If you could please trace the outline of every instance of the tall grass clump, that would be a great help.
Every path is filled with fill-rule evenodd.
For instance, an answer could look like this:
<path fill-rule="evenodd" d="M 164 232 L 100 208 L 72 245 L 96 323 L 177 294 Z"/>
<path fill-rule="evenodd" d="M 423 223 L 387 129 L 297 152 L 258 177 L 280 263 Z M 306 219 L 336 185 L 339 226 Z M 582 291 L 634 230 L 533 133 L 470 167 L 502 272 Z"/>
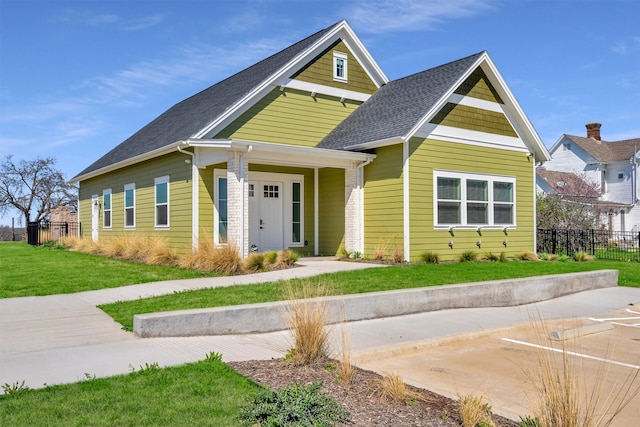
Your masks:
<path fill-rule="evenodd" d="M 338 357 L 340 365 L 338 369 L 338 379 L 344 383 L 349 383 L 354 375 L 354 368 L 352 358 L 352 349 L 350 337 L 345 330 L 344 324 L 343 322 L 341 329 L 341 349 Z"/>
<path fill-rule="evenodd" d="M 588 262 L 593 261 L 594 257 L 588 254 L 587 252 L 583 251 L 579 251 L 574 254 L 573 259 L 578 262 Z"/>
<path fill-rule="evenodd" d="M 536 253 L 532 251 L 523 251 L 523 252 L 516 254 L 515 253 L 515 258 L 521 261 L 538 261 L 540 260 Z"/>
<path fill-rule="evenodd" d="M 477 254 L 473 251 L 470 250 L 462 252 L 459 256 L 458 259 L 459 262 L 473 262 L 477 260 Z"/>
<path fill-rule="evenodd" d="M 318 284 L 307 281 L 299 282 L 287 281 L 283 288 L 288 304 L 283 314 L 293 342 L 287 357 L 296 365 L 309 365 L 325 360 L 328 355 L 329 344 L 327 327 L 329 312 L 329 304 L 320 297 L 328 295 L 328 288 L 323 283 Z"/>
<path fill-rule="evenodd" d="M 440 262 L 440 256 L 436 253 L 430 251 L 428 252 L 423 252 L 420 256 L 420 261 L 425 263 L 428 264 L 439 264 Z"/>
<path fill-rule="evenodd" d="M 379 381 L 381 397 L 384 400 L 400 401 L 412 406 L 422 396 L 408 388 L 398 373 L 393 374 L 387 373 Z"/>
<path fill-rule="evenodd" d="M 265 270 L 265 256 L 261 253 L 253 252 L 248 255 L 242 262 L 242 270 L 246 272 L 257 272 Z"/>
<path fill-rule="evenodd" d="M 373 259 L 377 261 L 381 261 L 385 259 L 388 255 L 390 246 L 390 242 L 389 238 L 380 238 L 374 249 L 373 255 Z"/>
<path fill-rule="evenodd" d="M 610 358 L 610 354 L 605 355 L 596 368 L 593 384 L 587 384 L 584 359 L 576 357 L 574 351 L 581 346 L 575 339 L 570 343 L 563 340 L 557 349 L 547 342 L 541 343 L 536 355 L 536 365 L 525 371 L 532 390 L 533 410 L 540 427 L 608 427 L 622 411 L 638 394 L 640 387 L 638 380 L 640 370 L 636 369 L 631 370 L 621 383 L 611 385 L 607 379 L 609 364 L 604 360 Z M 542 320 L 538 319 L 531 322 L 538 337 L 549 336 Z"/>
<path fill-rule="evenodd" d="M 486 402 L 482 396 L 471 394 L 462 396 L 459 396 L 458 400 L 459 408 L 459 414 L 464 427 L 491 427 L 496 426 L 495 422 L 492 419 L 492 407 Z"/>
<path fill-rule="evenodd" d="M 288 267 L 292 267 L 297 262 L 299 258 L 299 254 L 294 251 L 290 249 L 285 249 L 279 252 L 278 252 L 275 265 L 281 268 Z"/>
<path fill-rule="evenodd" d="M 202 239 L 199 243 L 198 248 L 192 251 L 180 260 L 180 266 L 184 268 L 207 272 L 218 272 L 222 274 L 233 274 L 238 272 L 241 267 L 241 261 L 239 253 L 235 246 L 231 245 L 216 247 L 211 239 Z"/>

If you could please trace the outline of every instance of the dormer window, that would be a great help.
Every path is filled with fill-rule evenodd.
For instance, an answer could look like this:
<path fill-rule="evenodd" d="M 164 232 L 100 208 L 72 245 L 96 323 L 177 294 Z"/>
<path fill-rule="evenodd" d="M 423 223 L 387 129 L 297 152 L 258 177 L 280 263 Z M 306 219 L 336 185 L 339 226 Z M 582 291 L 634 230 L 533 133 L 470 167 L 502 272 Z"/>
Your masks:
<path fill-rule="evenodd" d="M 334 77 L 333 75 L 334 80 L 342 82 L 347 82 L 347 54 L 339 52 L 333 52 L 333 63 Z"/>

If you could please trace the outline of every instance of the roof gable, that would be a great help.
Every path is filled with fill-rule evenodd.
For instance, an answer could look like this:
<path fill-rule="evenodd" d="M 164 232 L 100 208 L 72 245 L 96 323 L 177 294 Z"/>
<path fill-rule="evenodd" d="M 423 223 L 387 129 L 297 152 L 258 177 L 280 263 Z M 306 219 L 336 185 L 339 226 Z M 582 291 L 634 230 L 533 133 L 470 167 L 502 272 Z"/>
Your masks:
<path fill-rule="evenodd" d="M 570 135 L 564 136 L 579 146 L 597 161 L 602 162 L 627 161 L 632 157 L 640 144 L 640 138 L 610 142 Z"/>
<path fill-rule="evenodd" d="M 324 49 L 325 44 L 334 43 L 338 38 L 349 39 L 351 48 L 361 63 L 366 62 L 368 74 L 377 85 L 383 84 L 388 79 L 344 20 L 324 29 L 241 71 L 178 103 L 170 108 L 74 177 L 72 181 L 78 181 L 118 166 L 134 159 L 150 155 L 179 142 L 194 138 L 201 138 L 212 132 L 234 113 L 239 114 L 271 89 L 267 85 L 280 84 L 287 80 L 292 73 L 314 58 L 318 49 Z"/>

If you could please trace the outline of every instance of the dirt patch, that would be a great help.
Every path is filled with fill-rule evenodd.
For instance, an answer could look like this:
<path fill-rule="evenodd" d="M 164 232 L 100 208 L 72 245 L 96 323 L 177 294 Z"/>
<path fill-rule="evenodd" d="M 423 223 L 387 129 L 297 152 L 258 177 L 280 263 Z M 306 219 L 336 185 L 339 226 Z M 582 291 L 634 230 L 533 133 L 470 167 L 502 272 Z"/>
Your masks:
<path fill-rule="evenodd" d="M 322 390 L 330 395 L 349 412 L 351 421 L 349 425 L 360 427 L 381 426 L 385 427 L 394 426 L 420 427 L 427 426 L 461 426 L 457 402 L 453 400 L 426 390 L 407 385 L 418 397 L 410 403 L 382 398 L 380 382 L 382 377 L 374 372 L 354 367 L 354 375 L 351 381 L 345 383 L 337 379 L 338 375 L 334 368 L 339 362 L 332 361 L 314 366 L 297 367 L 285 362 L 284 359 L 262 361 L 229 362 L 229 365 L 243 375 L 264 386 L 277 389 L 296 382 L 305 384 L 316 381 L 323 382 Z M 498 426 L 509 427 L 519 426 L 516 422 L 494 415 L 494 420 Z"/>

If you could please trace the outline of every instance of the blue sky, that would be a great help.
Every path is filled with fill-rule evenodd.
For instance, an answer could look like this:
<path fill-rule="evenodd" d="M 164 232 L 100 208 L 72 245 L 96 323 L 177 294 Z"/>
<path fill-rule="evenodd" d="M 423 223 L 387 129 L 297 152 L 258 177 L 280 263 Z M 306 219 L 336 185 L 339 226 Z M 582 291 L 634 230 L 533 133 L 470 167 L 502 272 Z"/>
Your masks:
<path fill-rule="evenodd" d="M 548 148 L 563 134 L 586 135 L 585 124 L 594 121 L 602 122 L 602 136 L 606 141 L 640 137 L 640 2 L 636 0 L 309 0 L 155 0 L 93 0 L 75 1 L 53 0 L 0 0 L 0 156 L 12 154 L 18 159 L 52 156 L 69 179 L 177 102 L 341 19 L 346 19 L 390 79 L 403 77 L 486 49 Z"/>

